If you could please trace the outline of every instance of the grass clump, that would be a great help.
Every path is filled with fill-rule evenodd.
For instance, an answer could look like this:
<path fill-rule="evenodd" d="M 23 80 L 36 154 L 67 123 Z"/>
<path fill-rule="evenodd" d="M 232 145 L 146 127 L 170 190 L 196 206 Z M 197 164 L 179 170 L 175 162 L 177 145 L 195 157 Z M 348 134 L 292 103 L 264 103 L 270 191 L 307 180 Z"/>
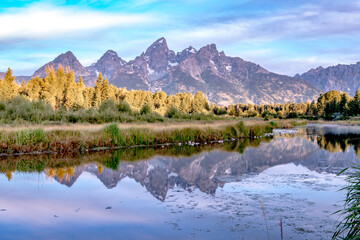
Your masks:
<path fill-rule="evenodd" d="M 15 141 L 17 145 L 31 145 L 43 142 L 44 143 L 48 142 L 47 141 L 47 138 L 44 131 L 41 129 L 37 129 L 33 130 L 23 130 L 16 132 L 16 136 Z"/>
<path fill-rule="evenodd" d="M 222 133 L 224 139 L 234 139 L 239 137 L 238 131 L 236 130 L 235 126 L 226 126 Z"/>
<path fill-rule="evenodd" d="M 346 198 L 344 204 L 344 209 L 335 212 L 335 214 L 340 214 L 344 216 L 343 220 L 337 225 L 335 233 L 333 235 L 332 239 L 342 239 L 351 240 L 360 239 L 360 202 L 359 198 L 360 194 L 360 166 L 356 166 L 352 168 L 356 170 L 347 177 L 347 182 L 350 184 L 342 189 L 343 190 L 347 191 Z M 347 170 L 346 168 L 338 174 L 341 174 Z"/>
<path fill-rule="evenodd" d="M 126 141 L 123 137 L 117 124 L 116 123 L 112 123 L 114 124 L 107 125 L 104 129 L 105 134 L 111 139 L 111 144 L 114 146 L 118 146 L 123 145 L 127 142 Z"/>

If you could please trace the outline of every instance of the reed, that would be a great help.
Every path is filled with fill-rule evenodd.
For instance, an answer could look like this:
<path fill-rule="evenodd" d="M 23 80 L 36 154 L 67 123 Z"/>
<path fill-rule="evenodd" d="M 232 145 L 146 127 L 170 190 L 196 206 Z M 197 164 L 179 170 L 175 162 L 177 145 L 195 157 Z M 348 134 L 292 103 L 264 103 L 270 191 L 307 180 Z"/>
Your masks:
<path fill-rule="evenodd" d="M 270 239 L 269 234 L 268 226 L 266 216 L 264 207 L 263 202 L 261 197 L 260 200 L 261 205 L 264 218 L 266 228 L 267 234 L 267 238 Z"/>
<path fill-rule="evenodd" d="M 339 214 L 344 217 L 341 222 L 337 225 L 336 230 L 333 235 L 332 239 L 345 239 L 347 240 L 360 239 L 360 166 L 354 166 L 353 168 L 354 172 L 350 174 L 347 178 L 348 186 L 341 189 L 347 192 L 345 201 L 344 202 L 344 208 L 334 213 L 335 214 Z M 345 169 L 339 173 L 339 175 L 346 171 L 349 169 Z"/>
<path fill-rule="evenodd" d="M 281 234 L 280 237 L 281 235 L 281 240 L 283 240 L 283 228 L 282 215 L 280 215 L 280 230 Z"/>

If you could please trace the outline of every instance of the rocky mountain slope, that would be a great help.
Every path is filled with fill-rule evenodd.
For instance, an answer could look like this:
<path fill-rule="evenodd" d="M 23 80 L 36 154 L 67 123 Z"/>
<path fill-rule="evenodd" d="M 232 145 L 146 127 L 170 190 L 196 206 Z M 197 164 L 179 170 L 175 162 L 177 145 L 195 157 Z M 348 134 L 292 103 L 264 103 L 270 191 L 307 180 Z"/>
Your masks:
<path fill-rule="evenodd" d="M 311 83 L 320 89 L 324 91 L 336 90 L 346 92 L 351 95 L 355 94 L 356 90 L 360 88 L 360 61 L 355 64 L 345 65 L 340 64 L 336 66 L 326 67 L 328 68 L 319 67 L 315 69 L 312 69 L 307 72 L 300 75 L 298 73 L 295 77 L 305 80 Z"/>
<path fill-rule="evenodd" d="M 317 88 L 305 81 L 269 72 L 258 65 L 241 59 L 226 56 L 224 52 L 219 52 L 214 44 L 208 45 L 198 50 L 190 47 L 176 54 L 173 51 L 169 50 L 165 39 L 161 38 L 152 44 L 145 52 L 124 66 L 115 71 L 114 75 L 110 82 L 119 87 L 125 87 L 128 89 L 140 89 L 154 91 L 162 90 L 169 94 L 173 94 L 179 92 L 192 92 L 201 91 L 205 93 L 209 100 L 224 105 L 237 102 L 262 104 L 263 103 L 298 102 L 311 100 L 317 97 L 320 92 Z"/>
<path fill-rule="evenodd" d="M 116 52 L 112 50 L 108 50 L 96 63 L 91 65 L 92 66 L 87 67 L 87 70 L 93 73 L 96 73 L 96 75 L 100 72 L 102 73 L 104 77 L 108 79 L 112 79 L 115 71 L 125 65 L 126 65 L 126 61 L 120 58 Z M 94 85 L 96 78 L 94 78 L 87 81 L 88 86 L 89 85 Z"/>
<path fill-rule="evenodd" d="M 269 103 L 302 102 L 312 100 L 318 97 L 320 90 L 305 80 L 277 74 L 269 71 L 254 63 L 246 61 L 238 57 L 227 57 L 224 52 L 219 52 L 215 44 L 205 46 L 197 50 L 191 46 L 177 53 L 169 49 L 165 39 L 161 38 L 156 41 L 144 52 L 133 60 L 126 62 L 119 57 L 116 52 L 109 50 L 95 63 L 88 67 L 83 67 L 71 51 L 62 54 L 36 71 L 33 76 L 45 77 L 45 68 L 52 65 L 56 69 L 59 65 L 72 67 L 76 77 L 82 76 L 84 81 L 88 85 L 93 85 L 100 71 L 110 82 L 118 87 L 125 87 L 129 89 L 139 89 L 147 91 L 164 91 L 169 94 L 180 92 L 189 92 L 194 93 L 201 90 L 210 101 L 225 105 L 235 103 L 251 103 L 260 104 Z"/>

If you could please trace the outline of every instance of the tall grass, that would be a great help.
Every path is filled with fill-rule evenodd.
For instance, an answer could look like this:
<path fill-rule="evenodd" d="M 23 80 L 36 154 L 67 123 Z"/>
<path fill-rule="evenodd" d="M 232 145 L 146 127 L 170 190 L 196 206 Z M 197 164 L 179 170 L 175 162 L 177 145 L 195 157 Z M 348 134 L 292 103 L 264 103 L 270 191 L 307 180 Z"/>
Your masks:
<path fill-rule="evenodd" d="M 45 133 L 42 129 L 36 129 L 34 130 L 23 130 L 16 132 L 16 139 L 15 137 L 16 144 L 21 145 L 26 145 L 35 144 L 43 142 L 43 143 L 47 143 L 47 139 Z"/>
<path fill-rule="evenodd" d="M 335 214 L 340 214 L 343 216 L 343 220 L 338 224 L 335 232 L 333 235 L 332 239 L 345 239 L 347 240 L 360 239 L 360 166 L 356 166 L 352 168 L 356 170 L 347 177 L 348 186 L 344 187 L 345 188 L 341 189 L 347 191 L 346 198 L 344 204 L 344 209 L 335 212 Z M 344 169 L 340 174 L 347 170 L 348 169 Z"/>

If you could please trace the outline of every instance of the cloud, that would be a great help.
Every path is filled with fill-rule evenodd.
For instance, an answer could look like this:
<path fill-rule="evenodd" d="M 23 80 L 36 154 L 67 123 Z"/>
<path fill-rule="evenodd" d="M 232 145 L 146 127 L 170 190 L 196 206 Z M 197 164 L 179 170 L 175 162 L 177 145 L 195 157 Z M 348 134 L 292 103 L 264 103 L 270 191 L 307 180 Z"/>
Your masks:
<path fill-rule="evenodd" d="M 354 33 L 360 33 L 360 7 L 359 3 L 355 3 L 351 6 L 345 7 L 339 6 L 310 4 L 301 6 L 294 9 L 278 10 L 273 12 L 258 14 L 254 16 L 243 18 L 238 16 L 231 21 L 223 23 L 205 24 L 202 26 L 194 26 L 190 31 L 176 30 L 173 34 L 177 39 L 194 40 L 202 42 L 206 41 L 230 43 L 233 42 L 266 42 L 275 41 L 281 39 L 304 39 L 324 37 L 328 36 L 349 34 Z"/>
<path fill-rule="evenodd" d="M 7 11 L 7 12 L 0 14 L 0 22 L 3 24 L 0 32 L 0 40 L 25 38 L 26 39 L 38 39 L 62 37 L 68 33 L 71 38 L 71 34 L 78 36 L 82 34 L 113 27 L 125 28 L 132 27 L 135 25 L 146 25 L 154 22 L 157 19 L 147 14 L 135 14 L 113 13 L 108 13 L 92 10 L 84 10 L 73 7 L 54 7 L 49 5 L 37 4 L 26 8 Z"/>

